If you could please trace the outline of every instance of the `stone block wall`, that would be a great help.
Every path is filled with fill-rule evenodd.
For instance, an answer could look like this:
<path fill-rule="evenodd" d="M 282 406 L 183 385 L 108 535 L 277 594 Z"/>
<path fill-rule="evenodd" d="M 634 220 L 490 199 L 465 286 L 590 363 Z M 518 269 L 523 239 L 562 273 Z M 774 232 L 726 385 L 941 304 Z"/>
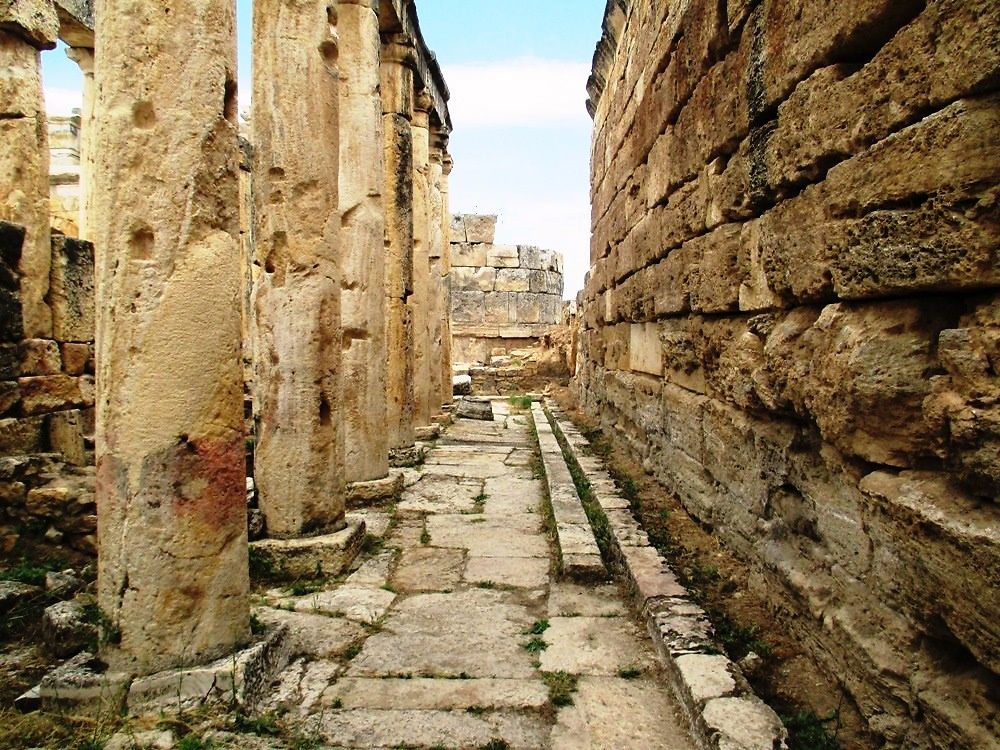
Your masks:
<path fill-rule="evenodd" d="M 561 320 L 563 308 L 563 260 L 559 253 L 524 245 L 494 245 L 496 216 L 455 215 L 451 224 L 451 269 L 449 278 L 451 294 L 452 360 L 456 362 L 488 362 L 493 349 L 502 349 L 506 352 L 532 347 Z"/>
<path fill-rule="evenodd" d="M 15 528 L 37 525 L 41 531 L 58 525 L 49 536 L 54 543 L 65 537 L 91 536 L 77 547 L 93 553 L 93 523 L 82 519 L 94 515 L 92 488 L 81 488 L 74 477 L 87 475 L 93 458 L 85 437 L 92 436 L 94 419 L 94 257 L 91 243 L 60 236 L 53 236 L 49 293 L 46 301 L 53 313 L 53 339 L 24 338 L 19 266 L 24 232 L 19 226 L 0 221 L 0 548 L 4 551 L 16 541 Z M 59 476 L 69 489 L 57 491 L 45 487 Z"/>
<path fill-rule="evenodd" d="M 888 747 L 988 747 L 1000 733 L 995 694 L 1000 664 L 1000 509 L 1000 262 L 1000 5 L 986 0 L 852 0 L 848 2 L 745 0 L 648 3 L 610 0 L 589 88 L 595 124 L 592 159 L 592 264 L 583 299 L 578 389 L 587 409 L 631 443 L 652 472 L 753 569 L 759 590 L 802 643 L 840 681 Z"/>

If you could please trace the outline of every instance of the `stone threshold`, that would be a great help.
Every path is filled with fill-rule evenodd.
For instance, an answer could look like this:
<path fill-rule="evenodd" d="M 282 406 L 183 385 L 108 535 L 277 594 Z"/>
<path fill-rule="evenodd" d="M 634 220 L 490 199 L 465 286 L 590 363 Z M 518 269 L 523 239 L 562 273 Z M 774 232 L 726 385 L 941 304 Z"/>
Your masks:
<path fill-rule="evenodd" d="M 566 577 L 582 582 L 606 581 L 609 577 L 597 543 L 558 442 L 540 404 L 536 401 L 532 403 L 532 412 L 545 474 L 553 515 L 562 574 Z"/>
<path fill-rule="evenodd" d="M 587 480 L 610 532 L 612 567 L 624 580 L 632 596 L 632 607 L 645 623 L 695 737 L 706 750 L 733 750 L 743 748 L 786 748 L 787 733 L 776 713 L 756 695 L 737 664 L 723 654 L 706 614 L 686 588 L 682 586 L 664 558 L 651 544 L 601 461 L 590 453 L 588 441 L 559 409 L 545 407 L 568 446 L 570 454 Z"/>

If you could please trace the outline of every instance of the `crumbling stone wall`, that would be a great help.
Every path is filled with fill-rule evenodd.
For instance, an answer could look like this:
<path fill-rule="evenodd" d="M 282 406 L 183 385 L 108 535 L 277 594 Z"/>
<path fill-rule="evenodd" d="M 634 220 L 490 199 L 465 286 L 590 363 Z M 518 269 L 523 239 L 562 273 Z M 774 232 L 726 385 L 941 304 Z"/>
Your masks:
<path fill-rule="evenodd" d="M 1000 665 L 1000 566 L 997 497 L 1000 492 L 1000 267 L 998 263 L 1000 168 L 1000 5 L 986 0 L 708 1 L 645 3 L 610 0 L 589 86 L 595 123 L 592 160 L 593 235 L 590 273 L 585 289 L 577 385 L 586 408 L 623 436 L 688 510 L 753 567 L 760 590 L 794 634 L 841 682 L 889 747 L 988 747 L 1000 733 L 995 688 Z"/>
<path fill-rule="evenodd" d="M 496 216 L 474 215 L 454 215 L 451 224 L 451 261 L 450 284 L 451 291 L 452 361 L 487 363 L 494 349 L 508 351 L 532 347 L 556 325 L 560 323 L 563 307 L 563 259 L 559 253 L 531 246 L 494 245 Z"/>

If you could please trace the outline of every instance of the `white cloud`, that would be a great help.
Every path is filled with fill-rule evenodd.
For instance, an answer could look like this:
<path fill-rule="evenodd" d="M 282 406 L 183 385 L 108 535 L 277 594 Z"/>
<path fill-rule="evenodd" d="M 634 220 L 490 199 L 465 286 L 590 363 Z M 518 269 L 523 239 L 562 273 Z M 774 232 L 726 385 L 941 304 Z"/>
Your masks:
<path fill-rule="evenodd" d="M 590 64 L 526 57 L 496 62 L 444 66 L 443 73 L 451 94 L 449 105 L 455 128 L 545 126 L 565 124 L 589 119 L 585 110 L 586 82 L 590 72 Z"/>
<path fill-rule="evenodd" d="M 72 114 L 72 110 L 82 108 L 82 92 L 78 90 L 50 87 L 45 87 L 44 92 L 44 97 L 46 112 L 52 115 L 67 116 Z"/>

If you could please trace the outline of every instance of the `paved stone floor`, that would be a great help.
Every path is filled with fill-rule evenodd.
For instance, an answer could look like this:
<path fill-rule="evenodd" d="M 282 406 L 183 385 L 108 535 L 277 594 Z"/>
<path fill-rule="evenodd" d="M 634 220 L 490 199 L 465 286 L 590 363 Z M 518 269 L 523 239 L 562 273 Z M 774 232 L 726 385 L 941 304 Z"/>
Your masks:
<path fill-rule="evenodd" d="M 384 537 L 382 544 L 370 543 L 360 568 L 336 585 L 316 592 L 271 590 L 255 613 L 264 621 L 288 621 L 305 657 L 297 660 L 285 671 L 268 707 L 301 716 L 304 731 L 326 746 L 357 748 L 433 748 L 684 749 L 695 747 L 682 724 L 647 637 L 628 614 L 615 585 L 579 586 L 556 579 L 541 509 L 544 482 L 533 474 L 529 414 L 509 414 L 506 402 L 497 401 L 495 422 L 460 420 L 443 434 L 421 469 L 408 470 L 405 494 L 392 512 L 365 512 L 370 534 Z M 576 678 L 571 705 L 553 706 L 548 683 L 570 684 Z"/>

